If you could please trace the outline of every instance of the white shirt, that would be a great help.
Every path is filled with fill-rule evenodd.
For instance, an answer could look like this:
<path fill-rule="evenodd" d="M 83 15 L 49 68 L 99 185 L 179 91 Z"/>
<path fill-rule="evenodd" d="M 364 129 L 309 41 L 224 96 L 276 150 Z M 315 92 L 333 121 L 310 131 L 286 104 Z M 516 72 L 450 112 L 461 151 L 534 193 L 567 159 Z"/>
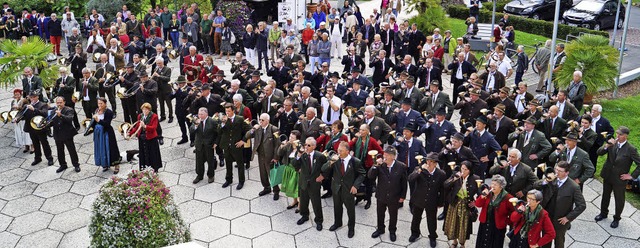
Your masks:
<path fill-rule="evenodd" d="M 592 118 L 591 127 L 590 127 L 595 133 L 596 131 L 596 126 L 597 120 L 598 122 L 601 116 L 599 115 L 596 117 Z"/>
<path fill-rule="evenodd" d="M 510 165 L 509 167 L 510 171 L 510 175 L 513 177 L 517 168 L 518 164 L 514 165 Z"/>
<path fill-rule="evenodd" d="M 348 155 L 348 156 L 343 159 L 342 159 L 344 166 L 344 171 L 345 173 L 348 169 L 349 162 L 352 157 L 350 156 L 352 155 Z"/>
<path fill-rule="evenodd" d="M 526 99 L 525 96 L 525 94 L 517 94 L 514 102 L 516 106 L 518 113 L 520 113 L 524 111 L 525 109 L 524 103 L 521 102 L 521 99 Z"/>
<path fill-rule="evenodd" d="M 572 149 L 568 150 L 567 158 L 567 162 L 570 163 L 572 159 L 574 154 L 575 154 L 576 148 L 577 146 Z"/>
<path fill-rule="evenodd" d="M 321 105 L 324 110 L 321 120 L 325 123 L 329 125 L 333 124 L 333 122 L 340 119 L 340 110 L 336 111 L 332 109 L 329 103 L 329 99 L 325 98 L 327 97 L 322 97 L 321 100 Z M 342 102 L 340 101 L 342 101 L 339 97 L 334 96 L 331 100 L 334 105 L 340 106 Z M 330 123 L 327 119 L 327 114 L 329 113 L 329 109 L 331 109 L 331 120 Z"/>
<path fill-rule="evenodd" d="M 565 102 L 562 102 L 562 104 L 559 100 L 556 104 L 556 105 L 558 108 L 558 116 L 562 118 L 565 116 L 563 116 L 564 106 Z"/>
<path fill-rule="evenodd" d="M 487 82 L 485 88 L 485 89 L 487 92 L 491 92 L 490 88 L 491 89 L 495 89 L 495 72 L 491 73 L 491 71 L 487 76 Z"/>
<path fill-rule="evenodd" d="M 512 68 L 511 63 L 506 61 L 507 60 L 502 60 L 504 61 L 499 62 L 499 64 L 497 68 L 498 71 L 502 73 L 505 77 L 508 75 L 508 71 L 513 69 Z"/>

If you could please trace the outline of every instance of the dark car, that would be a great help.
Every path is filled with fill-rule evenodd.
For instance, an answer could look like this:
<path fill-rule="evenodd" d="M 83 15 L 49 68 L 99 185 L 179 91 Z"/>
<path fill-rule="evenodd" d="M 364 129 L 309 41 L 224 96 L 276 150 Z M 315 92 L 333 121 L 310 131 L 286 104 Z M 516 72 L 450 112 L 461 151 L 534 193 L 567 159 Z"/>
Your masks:
<path fill-rule="evenodd" d="M 618 5 L 618 0 L 584 0 L 563 14 L 563 20 L 565 24 L 576 27 L 590 28 L 596 30 L 602 30 L 612 28 L 616 25 L 616 13 Z M 622 28 L 625 18 L 625 8 L 623 4 L 620 9 L 620 16 L 617 25 L 618 28 Z"/>
<path fill-rule="evenodd" d="M 509 14 L 527 17 L 534 19 L 545 20 L 551 20 L 554 18 L 555 8 L 555 0 L 514 0 L 505 5 L 504 10 Z M 560 14 L 572 7 L 574 1 L 570 0 L 561 0 L 561 5 Z"/>

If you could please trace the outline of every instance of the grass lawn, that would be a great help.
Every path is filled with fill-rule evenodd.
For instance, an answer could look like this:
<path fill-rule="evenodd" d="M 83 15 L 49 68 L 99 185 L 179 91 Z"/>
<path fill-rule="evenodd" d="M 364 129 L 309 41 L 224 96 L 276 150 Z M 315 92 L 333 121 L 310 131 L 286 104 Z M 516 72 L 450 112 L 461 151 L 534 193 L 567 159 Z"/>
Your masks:
<path fill-rule="evenodd" d="M 543 42 L 550 38 L 538 35 L 531 34 L 519 31 L 518 31 L 516 27 L 516 44 L 525 46 L 525 52 L 530 55 L 535 51 L 533 45 Z M 461 37 L 466 34 L 467 26 L 464 21 L 464 20 L 452 18 L 449 18 L 449 22 L 451 27 L 452 35 L 454 37 Z M 456 43 L 452 41 L 450 45 L 451 47 L 451 51 L 455 50 Z M 476 52 L 476 54 L 484 54 L 480 52 Z"/>
<path fill-rule="evenodd" d="M 603 116 L 609 120 L 614 128 L 616 130 L 618 126 L 623 125 L 630 128 L 631 132 L 629 136 L 629 142 L 636 147 L 640 147 L 640 119 L 636 118 L 640 115 L 640 95 L 625 98 L 612 100 L 604 100 L 600 102 L 603 107 Z M 626 200 L 630 202 L 635 208 L 640 208 L 640 194 L 628 192 L 626 194 Z M 600 171 L 607 157 L 603 156 L 598 159 L 598 164 L 596 170 L 596 178 L 601 181 Z M 637 165 L 633 164 L 630 171 L 631 172 L 635 169 Z"/>

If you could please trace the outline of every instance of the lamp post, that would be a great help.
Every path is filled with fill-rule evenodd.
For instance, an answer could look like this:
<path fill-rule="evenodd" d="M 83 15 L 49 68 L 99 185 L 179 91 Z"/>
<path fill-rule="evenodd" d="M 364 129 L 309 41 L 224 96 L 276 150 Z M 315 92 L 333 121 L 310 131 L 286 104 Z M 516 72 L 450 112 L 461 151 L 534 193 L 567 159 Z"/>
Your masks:
<path fill-rule="evenodd" d="M 627 20 L 624 25 L 623 33 L 621 43 L 619 57 L 618 74 L 615 81 L 616 87 L 614 91 L 613 96 L 615 99 L 617 96 L 617 90 L 619 85 L 620 79 L 621 70 L 626 41 L 627 34 L 629 25 L 629 21 Z M 627 19 L 630 15 L 631 10 L 632 6 L 632 1 L 628 0 L 628 3 L 625 16 Z M 615 25 L 617 26 L 617 22 Z"/>
<path fill-rule="evenodd" d="M 552 85 L 553 67 L 554 69 L 555 61 L 555 51 L 557 35 L 558 27 L 559 23 L 559 19 L 560 5 L 561 1 L 560 0 L 556 0 L 554 19 L 554 25 L 552 39 L 552 43 L 550 48 L 551 54 L 550 52 L 549 70 L 548 68 L 549 74 L 547 80 L 547 92 L 549 92 Z"/>
<path fill-rule="evenodd" d="M 614 46 L 615 44 L 616 37 L 617 33 L 618 25 L 620 14 L 620 9 L 622 4 L 622 0 L 618 0 L 618 1 L 615 20 L 613 33 L 612 34 L 612 38 L 610 42 L 610 46 Z"/>
<path fill-rule="evenodd" d="M 495 24 L 496 6 L 496 0 L 494 0 L 492 1 L 493 5 L 492 16 L 491 35 L 491 40 L 490 38 L 491 44 L 491 49 L 493 50 L 495 46 L 495 42 L 496 42 L 495 38 L 493 34 Z M 475 20 L 478 21 L 480 20 Z"/>

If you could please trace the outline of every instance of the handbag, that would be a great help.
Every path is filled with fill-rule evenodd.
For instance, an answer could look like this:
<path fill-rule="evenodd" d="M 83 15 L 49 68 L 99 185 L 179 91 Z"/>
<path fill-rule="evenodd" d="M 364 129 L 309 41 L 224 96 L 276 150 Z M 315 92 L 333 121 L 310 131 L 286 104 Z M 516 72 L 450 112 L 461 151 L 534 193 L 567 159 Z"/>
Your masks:
<path fill-rule="evenodd" d="M 476 207 L 473 207 L 469 208 L 469 218 L 471 222 L 476 222 L 478 220 L 479 212 L 478 214 L 478 209 Z"/>
<path fill-rule="evenodd" d="M 284 166 L 279 163 L 274 163 L 274 165 L 272 169 L 270 171 L 270 186 L 273 187 L 278 185 L 282 183 L 282 180 L 284 172 Z"/>

